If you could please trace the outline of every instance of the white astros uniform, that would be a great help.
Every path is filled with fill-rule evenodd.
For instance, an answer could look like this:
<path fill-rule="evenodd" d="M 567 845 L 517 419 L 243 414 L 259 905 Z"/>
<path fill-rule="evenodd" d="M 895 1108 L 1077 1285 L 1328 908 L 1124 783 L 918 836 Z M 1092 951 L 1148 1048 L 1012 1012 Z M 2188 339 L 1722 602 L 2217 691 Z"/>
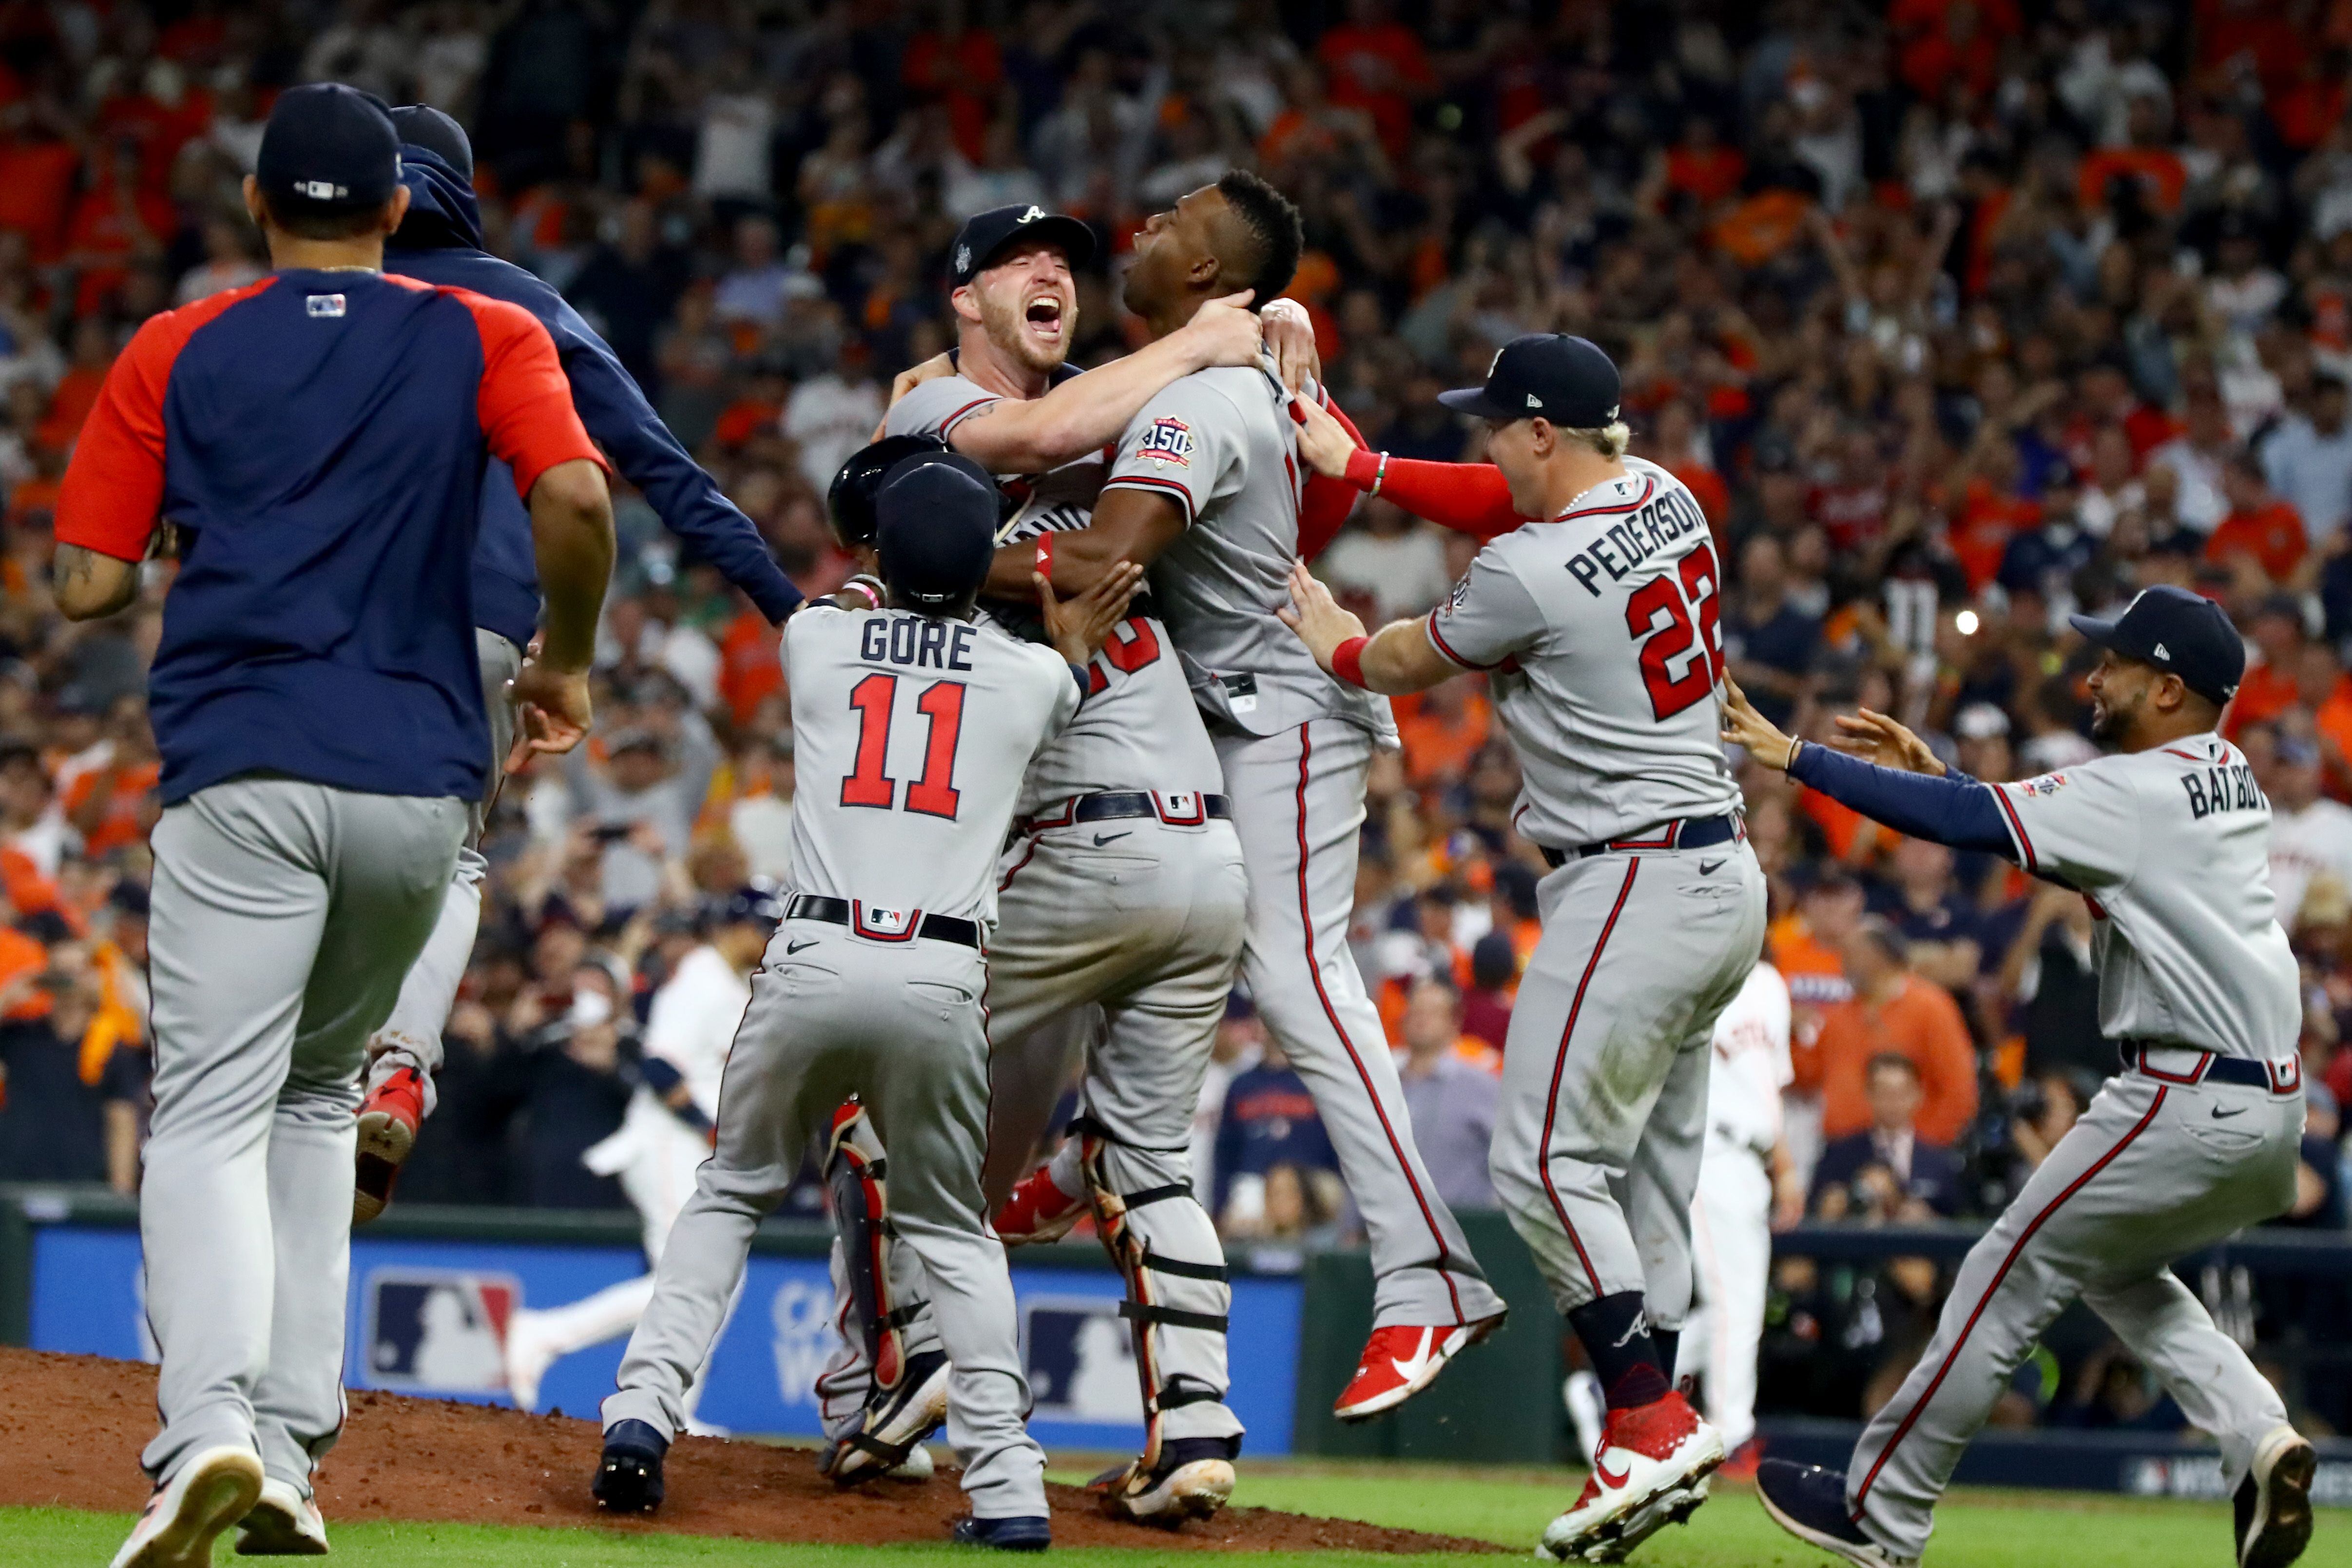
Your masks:
<path fill-rule="evenodd" d="M 653 998 L 642 1049 L 675 1068 L 700 1113 L 715 1121 L 729 1050 L 751 995 L 750 984 L 709 943 L 691 949 Z M 632 1097 L 620 1130 L 583 1152 L 581 1163 L 598 1174 L 616 1176 L 641 1218 L 643 1244 L 649 1265 L 657 1266 L 672 1226 L 694 1190 L 697 1172 L 711 1150 L 708 1137 L 682 1121 L 649 1088 L 641 1086 Z M 654 1275 L 649 1272 L 559 1308 L 528 1307 L 514 1313 L 506 1331 L 509 1384 L 519 1405 L 533 1409 L 540 1378 L 551 1362 L 627 1331 L 637 1322 L 654 1294 Z M 688 1416 L 700 1393 L 698 1384 L 686 1394 Z"/>
<path fill-rule="evenodd" d="M 1078 1141 L 1070 1146 L 1065 1190 L 1080 1192 L 1076 1162 L 1083 1148 L 1110 1194 L 1153 1199 L 1124 1204 L 1115 1247 L 1141 1314 L 1164 1308 L 1183 1321 L 1137 1319 L 1138 1364 L 1149 1411 L 1181 1389 L 1154 1436 L 1228 1436 L 1243 1429 L 1222 1401 L 1228 1384 L 1223 1322 L 1231 1302 L 1217 1232 L 1190 1190 L 1189 1123 L 1242 948 L 1245 878 L 1212 749 L 1165 627 L 1140 600 L 1087 668 L 1089 692 L 1073 721 L 1032 761 L 1020 790 L 1020 829 L 999 862 L 998 921 L 990 950 L 991 1142 L 984 1187 L 992 1205 L 1023 1175 L 1082 1049 L 1087 1052 Z M 1037 479 L 1002 481 L 1024 504 L 999 535 L 1006 542 L 1087 526 L 1105 468 L 1096 454 Z M 997 396 L 955 375 L 923 384 L 891 409 L 887 434 L 946 434 Z M 819 1384 L 829 1432 L 854 1426 L 871 1381 L 861 1343 L 846 1343 Z M 931 1314 L 926 1310 L 905 1328 L 908 1353 L 929 1348 Z"/>
<path fill-rule="evenodd" d="M 1962 1264 L 1930 1343 L 1898 1393 L 1869 1423 L 1848 1468 L 1848 1500 L 1857 1521 L 1889 1548 L 1916 1557 L 1930 1535 L 1932 1506 L 2009 1378 L 2052 1321 L 2078 1295 L 2153 1372 L 2195 1426 L 2218 1438 L 2230 1490 L 2248 1473 L 2255 1443 L 2288 1418 L 2279 1396 L 2168 1268 L 2171 1261 L 2290 1205 L 2305 1110 L 2297 1050 L 2300 1003 L 2297 964 L 2276 919 L 2266 854 L 2272 813 L 2242 752 L 2210 733 L 1993 788 L 2023 868 L 2084 893 L 2093 906 L 2102 1033 L 2138 1052 L 2137 1063 L 2110 1079 Z M 2254 1081 L 2220 1081 L 2216 1070 Z"/>
<path fill-rule="evenodd" d="M 1105 487 L 1145 489 L 1177 504 L 1189 526 L 1152 569 L 1152 587 L 1211 731 L 1248 872 L 1248 919 L 1242 972 L 1266 1026 L 1309 1087 L 1368 1232 L 1376 1279 L 1375 1327 L 1473 1324 L 1504 1310 L 1432 1183 L 1417 1149 L 1381 1026 L 1348 948 L 1365 783 L 1375 748 L 1395 744 L 1386 700 L 1326 676 L 1275 611 L 1288 604 L 1302 484 L 1285 390 L 1266 369 L 1220 368 L 1195 373 L 1163 388 L 1133 420 L 1119 444 Z"/>
<path fill-rule="evenodd" d="M 979 1517 L 1044 1515 L 1043 1454 L 1022 1426 L 1028 1403 L 1004 1254 L 987 1228 L 981 1187 L 989 1093 L 983 1001 L 990 979 L 982 947 L 996 913 L 994 866 L 1030 760 L 1075 714 L 1080 694 L 1060 656 L 976 625 L 889 609 L 863 613 L 811 605 L 788 622 L 782 639 L 799 767 L 792 858 L 793 896 L 758 973 L 719 1099 L 717 1145 L 662 1257 L 654 1299 L 631 1342 L 604 1421 L 643 1420 L 669 1434 L 682 1425 L 684 1390 L 717 1335 L 756 1226 L 793 1182 L 813 1138 L 845 1098 L 856 1094 L 891 1150 L 890 1194 L 896 1232 L 919 1258 L 944 1349 L 953 1361 L 948 1427 Z"/>
<path fill-rule="evenodd" d="M 1780 1133 L 1780 1092 L 1791 1081 L 1790 989 L 1776 967 L 1760 962 L 1715 1023 L 1703 1155 L 1692 1219 L 1696 1305 L 1680 1339 L 1675 1377 L 1703 1373 L 1705 1415 L 1731 1452 L 1753 1436 L 1759 1350 L 1769 1281 L 1772 1191 L 1769 1156 Z"/>
<path fill-rule="evenodd" d="M 1676 479 L 1651 463 L 1628 458 L 1626 476 L 1594 486 L 1553 521 L 1529 523 L 1488 543 L 1426 626 L 1433 646 L 1458 665 L 1490 672 L 1495 707 L 1520 754 L 1524 787 L 1514 822 L 1558 867 L 1538 885 L 1543 931 L 1522 981 L 1510 1025 L 1492 1169 L 1497 1193 L 1565 1313 L 1603 1296 L 1643 1290 L 1651 1325 L 1678 1331 L 1691 1301 L 1690 1213 L 1706 1125 L 1710 1038 L 1717 1016 L 1739 991 L 1760 952 L 1765 922 L 1765 879 L 1737 823 L 1740 801 L 1719 742 L 1718 567 L 1701 508 Z"/>

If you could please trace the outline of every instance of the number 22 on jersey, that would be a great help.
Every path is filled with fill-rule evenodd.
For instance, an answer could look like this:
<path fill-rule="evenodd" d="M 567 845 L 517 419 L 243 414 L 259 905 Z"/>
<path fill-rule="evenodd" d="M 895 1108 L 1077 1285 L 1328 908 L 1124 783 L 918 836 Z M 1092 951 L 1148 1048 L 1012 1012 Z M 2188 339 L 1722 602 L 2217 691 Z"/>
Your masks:
<path fill-rule="evenodd" d="M 1626 611 L 1627 630 L 1639 646 L 1639 662 L 1656 720 L 1663 721 L 1681 712 L 1712 692 L 1722 679 L 1724 665 L 1719 621 L 1720 572 L 1711 544 L 1702 542 L 1680 559 L 1676 574 L 1654 577 L 1628 596 Z"/>
<path fill-rule="evenodd" d="M 906 786 L 903 810 L 954 820 L 958 813 L 961 794 L 952 784 L 967 688 L 963 682 L 938 679 L 922 687 L 912 706 L 929 726 L 921 774 Z M 888 810 L 898 805 L 898 783 L 884 772 L 901 679 L 898 675 L 877 673 L 866 676 L 851 689 L 848 701 L 860 719 L 854 773 L 841 782 L 841 805 Z"/>

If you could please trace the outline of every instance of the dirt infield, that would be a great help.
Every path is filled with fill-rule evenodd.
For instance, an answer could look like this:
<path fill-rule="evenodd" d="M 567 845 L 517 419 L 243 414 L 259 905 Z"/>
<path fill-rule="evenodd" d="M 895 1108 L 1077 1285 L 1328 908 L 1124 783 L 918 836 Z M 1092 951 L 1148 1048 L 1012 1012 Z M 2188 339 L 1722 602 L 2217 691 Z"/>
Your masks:
<path fill-rule="evenodd" d="M 587 1482 L 599 1451 L 598 1427 L 587 1420 L 524 1415 L 510 1409 L 358 1392 L 351 1395 L 349 1425 L 318 1479 L 319 1499 L 330 1522 L 377 1519 L 514 1525 L 553 1524 L 826 1544 L 940 1542 L 964 1508 L 950 1469 L 920 1486 L 884 1481 L 840 1492 L 815 1472 L 813 1451 L 688 1436 L 672 1449 L 667 1469 L 669 1499 L 653 1521 L 611 1519 L 593 1506 Z M 0 1349 L 0 1503 L 136 1511 L 149 1491 L 136 1455 L 154 1432 L 154 1368 L 142 1363 Z M 1173 1534 L 1105 1519 L 1077 1489 L 1051 1486 L 1056 1544 L 1237 1551 L 1496 1552 L 1491 1544 L 1241 1507 Z"/>

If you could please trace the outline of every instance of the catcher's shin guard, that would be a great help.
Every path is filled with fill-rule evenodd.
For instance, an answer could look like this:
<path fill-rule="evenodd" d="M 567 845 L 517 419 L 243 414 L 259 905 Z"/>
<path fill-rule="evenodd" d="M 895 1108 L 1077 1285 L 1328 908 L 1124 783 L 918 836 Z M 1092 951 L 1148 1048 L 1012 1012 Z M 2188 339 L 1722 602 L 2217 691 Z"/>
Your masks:
<path fill-rule="evenodd" d="M 905 1328 L 926 1303 L 895 1301 L 891 1278 L 886 1181 L 887 1163 L 870 1123 L 854 1100 L 836 1110 L 828 1142 L 824 1173 L 830 1205 L 840 1237 L 846 1278 L 850 1322 L 843 1326 L 857 1334 L 877 1394 L 896 1390 L 907 1370 Z"/>
<path fill-rule="evenodd" d="M 1230 1450 L 1236 1450 L 1242 1428 L 1223 1404 L 1227 1388 L 1226 1336 L 1231 1293 L 1221 1243 L 1188 1180 L 1186 1151 L 1144 1148 L 1119 1142 L 1089 1116 L 1072 1126 L 1081 1137 L 1082 1167 L 1101 1239 L 1126 1282 L 1128 1298 L 1120 1311 L 1130 1322 L 1145 1417 L 1146 1448 L 1134 1465 L 1099 1479 L 1091 1488 L 1112 1513 L 1171 1523 L 1213 1513 L 1232 1489 Z M 1192 1485 L 1200 1438 L 1223 1442 L 1222 1484 Z M 1171 1486 L 1164 1461 L 1177 1446 L 1185 1448 L 1184 1484 Z"/>

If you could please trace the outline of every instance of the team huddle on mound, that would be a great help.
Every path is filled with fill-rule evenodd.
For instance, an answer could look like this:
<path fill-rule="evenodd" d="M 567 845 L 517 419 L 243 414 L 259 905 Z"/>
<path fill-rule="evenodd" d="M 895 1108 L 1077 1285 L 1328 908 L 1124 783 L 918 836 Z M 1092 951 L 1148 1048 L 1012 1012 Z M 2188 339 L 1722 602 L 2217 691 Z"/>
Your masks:
<path fill-rule="evenodd" d="M 2091 685 L 2112 757 L 2021 786 L 1966 780 L 1883 715 L 1844 720 L 1852 756 L 1781 735 L 1725 679 L 1716 543 L 1681 482 L 1627 452 L 1616 365 L 1581 338 L 1523 336 L 1445 405 L 1488 426 L 1488 464 L 1421 464 L 1369 451 L 1319 388 L 1303 319 L 1279 307 L 1303 243 L 1297 210 L 1257 176 L 1231 173 L 1150 220 L 1124 283 L 1149 346 L 1081 376 L 1066 366 L 1090 231 L 1031 205 L 974 216 L 950 252 L 959 350 L 903 376 L 882 434 L 835 482 L 834 521 L 866 570 L 806 605 L 635 395 L 582 395 L 609 353 L 542 285 L 478 250 L 461 131 L 331 87 L 285 94 L 250 197 L 281 272 L 215 312 L 337 358 L 342 394 L 306 411 L 299 504 L 264 495 L 317 536 L 316 494 L 338 479 L 338 544 L 271 552 L 230 483 L 287 462 L 210 468 L 179 427 L 247 429 L 310 362 L 221 356 L 210 317 L 159 316 L 110 381 L 58 510 L 60 602 L 77 617 L 122 608 L 165 505 L 199 515 L 154 675 L 167 810 L 156 832 L 157 1110 L 142 1215 L 164 1427 L 145 1456 L 157 1492 L 115 1568 L 202 1568 L 229 1527 L 247 1554 L 324 1552 L 311 1476 L 338 1433 L 348 1220 L 380 1213 L 429 1105 L 441 1030 L 479 910 L 478 825 L 507 750 L 563 752 L 586 731 L 594 609 L 611 563 L 608 460 L 671 508 L 782 628 L 798 773 L 788 892 L 739 896 L 651 1023 L 646 1090 L 613 1155 L 644 1213 L 654 1274 L 596 1306 L 598 1335 L 634 1322 L 592 1489 L 614 1511 L 653 1510 L 761 1223 L 818 1150 L 834 1215 L 842 1351 L 818 1381 L 835 1480 L 922 1472 L 941 1424 L 964 1469 L 961 1542 L 1036 1552 L 1052 1535 L 1004 1248 L 1094 1222 L 1124 1278 L 1147 1441 L 1091 1489 L 1115 1516 L 1173 1526 L 1226 1503 L 1245 1434 L 1227 1405 L 1227 1268 L 1189 1167 L 1190 1124 L 1227 996 L 1239 983 L 1313 1094 L 1370 1241 L 1376 1325 L 1336 1414 L 1366 1421 L 1413 1397 L 1506 1314 L 1422 1161 L 1381 1024 L 1347 947 L 1368 773 L 1396 735 L 1386 699 L 1482 671 L 1523 769 L 1514 826 L 1549 868 L 1505 1051 L 1494 1185 L 1588 1356 L 1606 1409 L 1590 1479 L 1538 1546 L 1549 1560 L 1613 1563 L 1705 1504 L 1727 1444 L 1676 1388 L 1717 1025 L 1754 982 L 1767 906 L 1726 743 L 1904 832 L 2000 855 L 2096 900 L 2103 1021 L 2126 1066 L 1968 1259 L 1926 1357 L 1864 1434 L 1851 1474 L 1764 1460 L 1764 1505 L 1800 1538 L 1859 1565 L 1916 1562 L 1951 1468 L 2044 1324 L 2076 1296 L 2102 1313 L 2224 1449 L 2239 1568 L 2284 1568 L 2308 1541 L 2314 1456 L 2266 1383 L 2167 1268 L 2171 1258 L 2287 1206 L 2300 1123 L 2294 971 L 2266 891 L 2267 802 L 2206 810 L 2179 783 L 2243 767 L 2214 729 L 2243 670 L 2243 647 L 2212 605 L 2162 589 L 2078 630 L 2105 649 Z M 1369 632 L 1307 569 L 1366 491 L 1483 542 L 1472 568 L 1436 611 Z M 412 774 L 302 717 L 223 732 L 205 718 L 290 665 L 313 700 L 360 667 L 391 701 L 406 672 L 381 613 L 432 653 L 445 766 Z M 436 426 L 450 494 L 423 521 L 391 513 L 336 465 L 384 443 L 354 343 L 403 376 L 434 366 L 478 418 Z M 358 624 L 326 654 L 259 647 L 240 579 L 343 560 L 369 591 L 319 595 Z M 469 529 L 536 560 L 536 583 L 462 582 Z M 1048 1163 L 1031 1161 L 1074 1077 L 1079 1112 Z M 405 548 L 419 561 L 394 589 L 368 573 Z M 317 584 L 269 579 L 278 614 Z"/>

